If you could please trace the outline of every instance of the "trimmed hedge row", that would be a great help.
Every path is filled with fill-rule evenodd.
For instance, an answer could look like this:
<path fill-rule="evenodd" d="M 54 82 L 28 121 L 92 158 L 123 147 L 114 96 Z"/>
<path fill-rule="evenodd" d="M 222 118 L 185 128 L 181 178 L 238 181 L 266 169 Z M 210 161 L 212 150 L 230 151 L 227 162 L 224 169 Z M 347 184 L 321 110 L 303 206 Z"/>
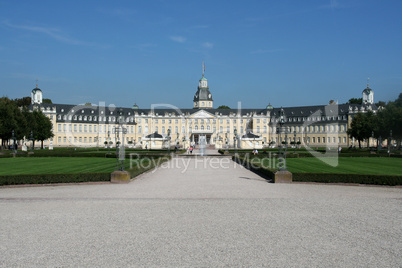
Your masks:
<path fill-rule="evenodd" d="M 33 154 L 29 154 L 25 152 L 18 152 L 15 157 L 93 157 L 112 158 L 116 158 L 117 154 L 114 152 L 110 153 L 96 152 L 87 152 L 62 151 L 38 151 Z M 126 158 L 128 159 L 130 158 L 130 154 L 134 154 L 135 158 L 153 158 L 162 157 L 168 154 L 156 153 L 142 153 L 126 152 Z M 0 158 L 12 158 L 14 154 L 0 154 Z"/>
<path fill-rule="evenodd" d="M 83 173 L 79 174 L 35 174 L 13 175 L 4 175 L 0 176 L 0 185 L 9 185 L 32 184 L 40 184 L 63 183 L 91 182 L 110 181 L 110 173 Z"/>
<path fill-rule="evenodd" d="M 383 175 L 361 174 L 346 174 L 324 173 L 292 173 L 293 177 L 293 181 L 304 182 L 334 183 L 353 183 L 360 184 L 383 185 L 393 186 L 398 185 L 402 185 L 402 176 L 396 175 Z M 241 164 L 245 167 L 254 172 L 264 175 L 272 180 L 274 179 L 275 170 L 262 167 L 257 161 L 252 160 L 257 158 L 246 159 L 245 157 L 233 156 L 232 159 L 234 162 Z"/>
<path fill-rule="evenodd" d="M 323 173 L 293 173 L 293 181 L 304 182 L 334 183 L 353 183 L 360 184 L 383 185 L 390 185 L 388 186 L 402 185 L 402 176 L 394 175 L 382 175 L 360 174 L 345 174 Z"/>

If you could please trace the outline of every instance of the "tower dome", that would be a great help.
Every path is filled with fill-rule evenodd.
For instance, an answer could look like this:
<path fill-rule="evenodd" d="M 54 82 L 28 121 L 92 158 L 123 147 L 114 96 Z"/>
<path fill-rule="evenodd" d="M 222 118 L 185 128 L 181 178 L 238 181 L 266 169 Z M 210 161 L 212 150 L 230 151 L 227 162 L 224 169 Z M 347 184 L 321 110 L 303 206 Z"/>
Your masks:
<path fill-rule="evenodd" d="M 199 81 L 199 84 L 193 100 L 194 106 L 194 108 L 203 109 L 212 109 L 213 107 L 213 100 L 212 95 L 209 90 L 208 81 L 205 77 L 204 74 L 205 68 L 205 64 L 203 64 L 203 72 L 202 77 Z"/>
<path fill-rule="evenodd" d="M 362 96 L 363 104 L 374 104 L 374 94 L 373 90 L 369 88 L 369 84 L 367 84 L 367 88 L 364 89 L 362 93 Z"/>
<path fill-rule="evenodd" d="M 43 94 L 41 90 L 41 89 L 38 88 L 38 85 L 36 85 L 36 86 L 31 92 L 31 103 L 34 104 L 42 104 Z"/>

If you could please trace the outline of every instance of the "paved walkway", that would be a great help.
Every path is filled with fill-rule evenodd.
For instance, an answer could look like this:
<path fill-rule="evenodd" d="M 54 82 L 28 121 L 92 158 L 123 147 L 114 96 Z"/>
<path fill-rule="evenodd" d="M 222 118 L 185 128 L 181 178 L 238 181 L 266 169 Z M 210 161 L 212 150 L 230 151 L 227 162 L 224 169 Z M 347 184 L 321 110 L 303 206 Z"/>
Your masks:
<path fill-rule="evenodd" d="M 363 187 L 305 184 L 270 184 L 258 176 L 233 163 L 227 158 L 185 157 L 172 160 L 152 173 L 144 174 L 130 184 L 111 184 L 0 188 L 0 267 L 225 267 L 400 267 L 402 262 L 402 189 L 387 187 Z"/>

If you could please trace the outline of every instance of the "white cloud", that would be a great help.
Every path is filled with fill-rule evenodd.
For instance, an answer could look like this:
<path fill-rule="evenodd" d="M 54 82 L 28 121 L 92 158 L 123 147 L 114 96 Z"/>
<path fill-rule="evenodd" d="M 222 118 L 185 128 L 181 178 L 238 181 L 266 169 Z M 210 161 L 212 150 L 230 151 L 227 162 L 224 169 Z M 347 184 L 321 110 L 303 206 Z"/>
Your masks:
<path fill-rule="evenodd" d="M 27 31 L 41 33 L 46 35 L 58 41 L 65 43 L 74 45 L 95 46 L 99 46 L 97 44 L 79 40 L 63 35 L 59 29 L 47 27 L 34 26 L 30 25 L 16 25 L 5 21 L 3 24 L 11 28 L 25 30 Z"/>
<path fill-rule="evenodd" d="M 201 45 L 205 48 L 213 48 L 214 44 L 209 42 L 205 42 Z"/>
<path fill-rule="evenodd" d="M 186 38 L 181 36 L 170 36 L 170 39 L 173 41 L 180 43 L 184 43 L 186 40 Z"/>

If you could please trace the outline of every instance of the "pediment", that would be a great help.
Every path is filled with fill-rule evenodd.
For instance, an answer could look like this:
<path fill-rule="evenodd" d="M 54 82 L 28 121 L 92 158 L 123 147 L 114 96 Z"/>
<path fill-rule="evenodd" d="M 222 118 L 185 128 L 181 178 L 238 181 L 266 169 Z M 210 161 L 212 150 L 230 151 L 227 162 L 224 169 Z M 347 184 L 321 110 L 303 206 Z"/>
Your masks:
<path fill-rule="evenodd" d="M 200 110 L 196 112 L 191 115 L 190 114 L 190 118 L 214 118 L 214 115 L 210 114 L 212 113 L 207 112 L 204 110 Z"/>

